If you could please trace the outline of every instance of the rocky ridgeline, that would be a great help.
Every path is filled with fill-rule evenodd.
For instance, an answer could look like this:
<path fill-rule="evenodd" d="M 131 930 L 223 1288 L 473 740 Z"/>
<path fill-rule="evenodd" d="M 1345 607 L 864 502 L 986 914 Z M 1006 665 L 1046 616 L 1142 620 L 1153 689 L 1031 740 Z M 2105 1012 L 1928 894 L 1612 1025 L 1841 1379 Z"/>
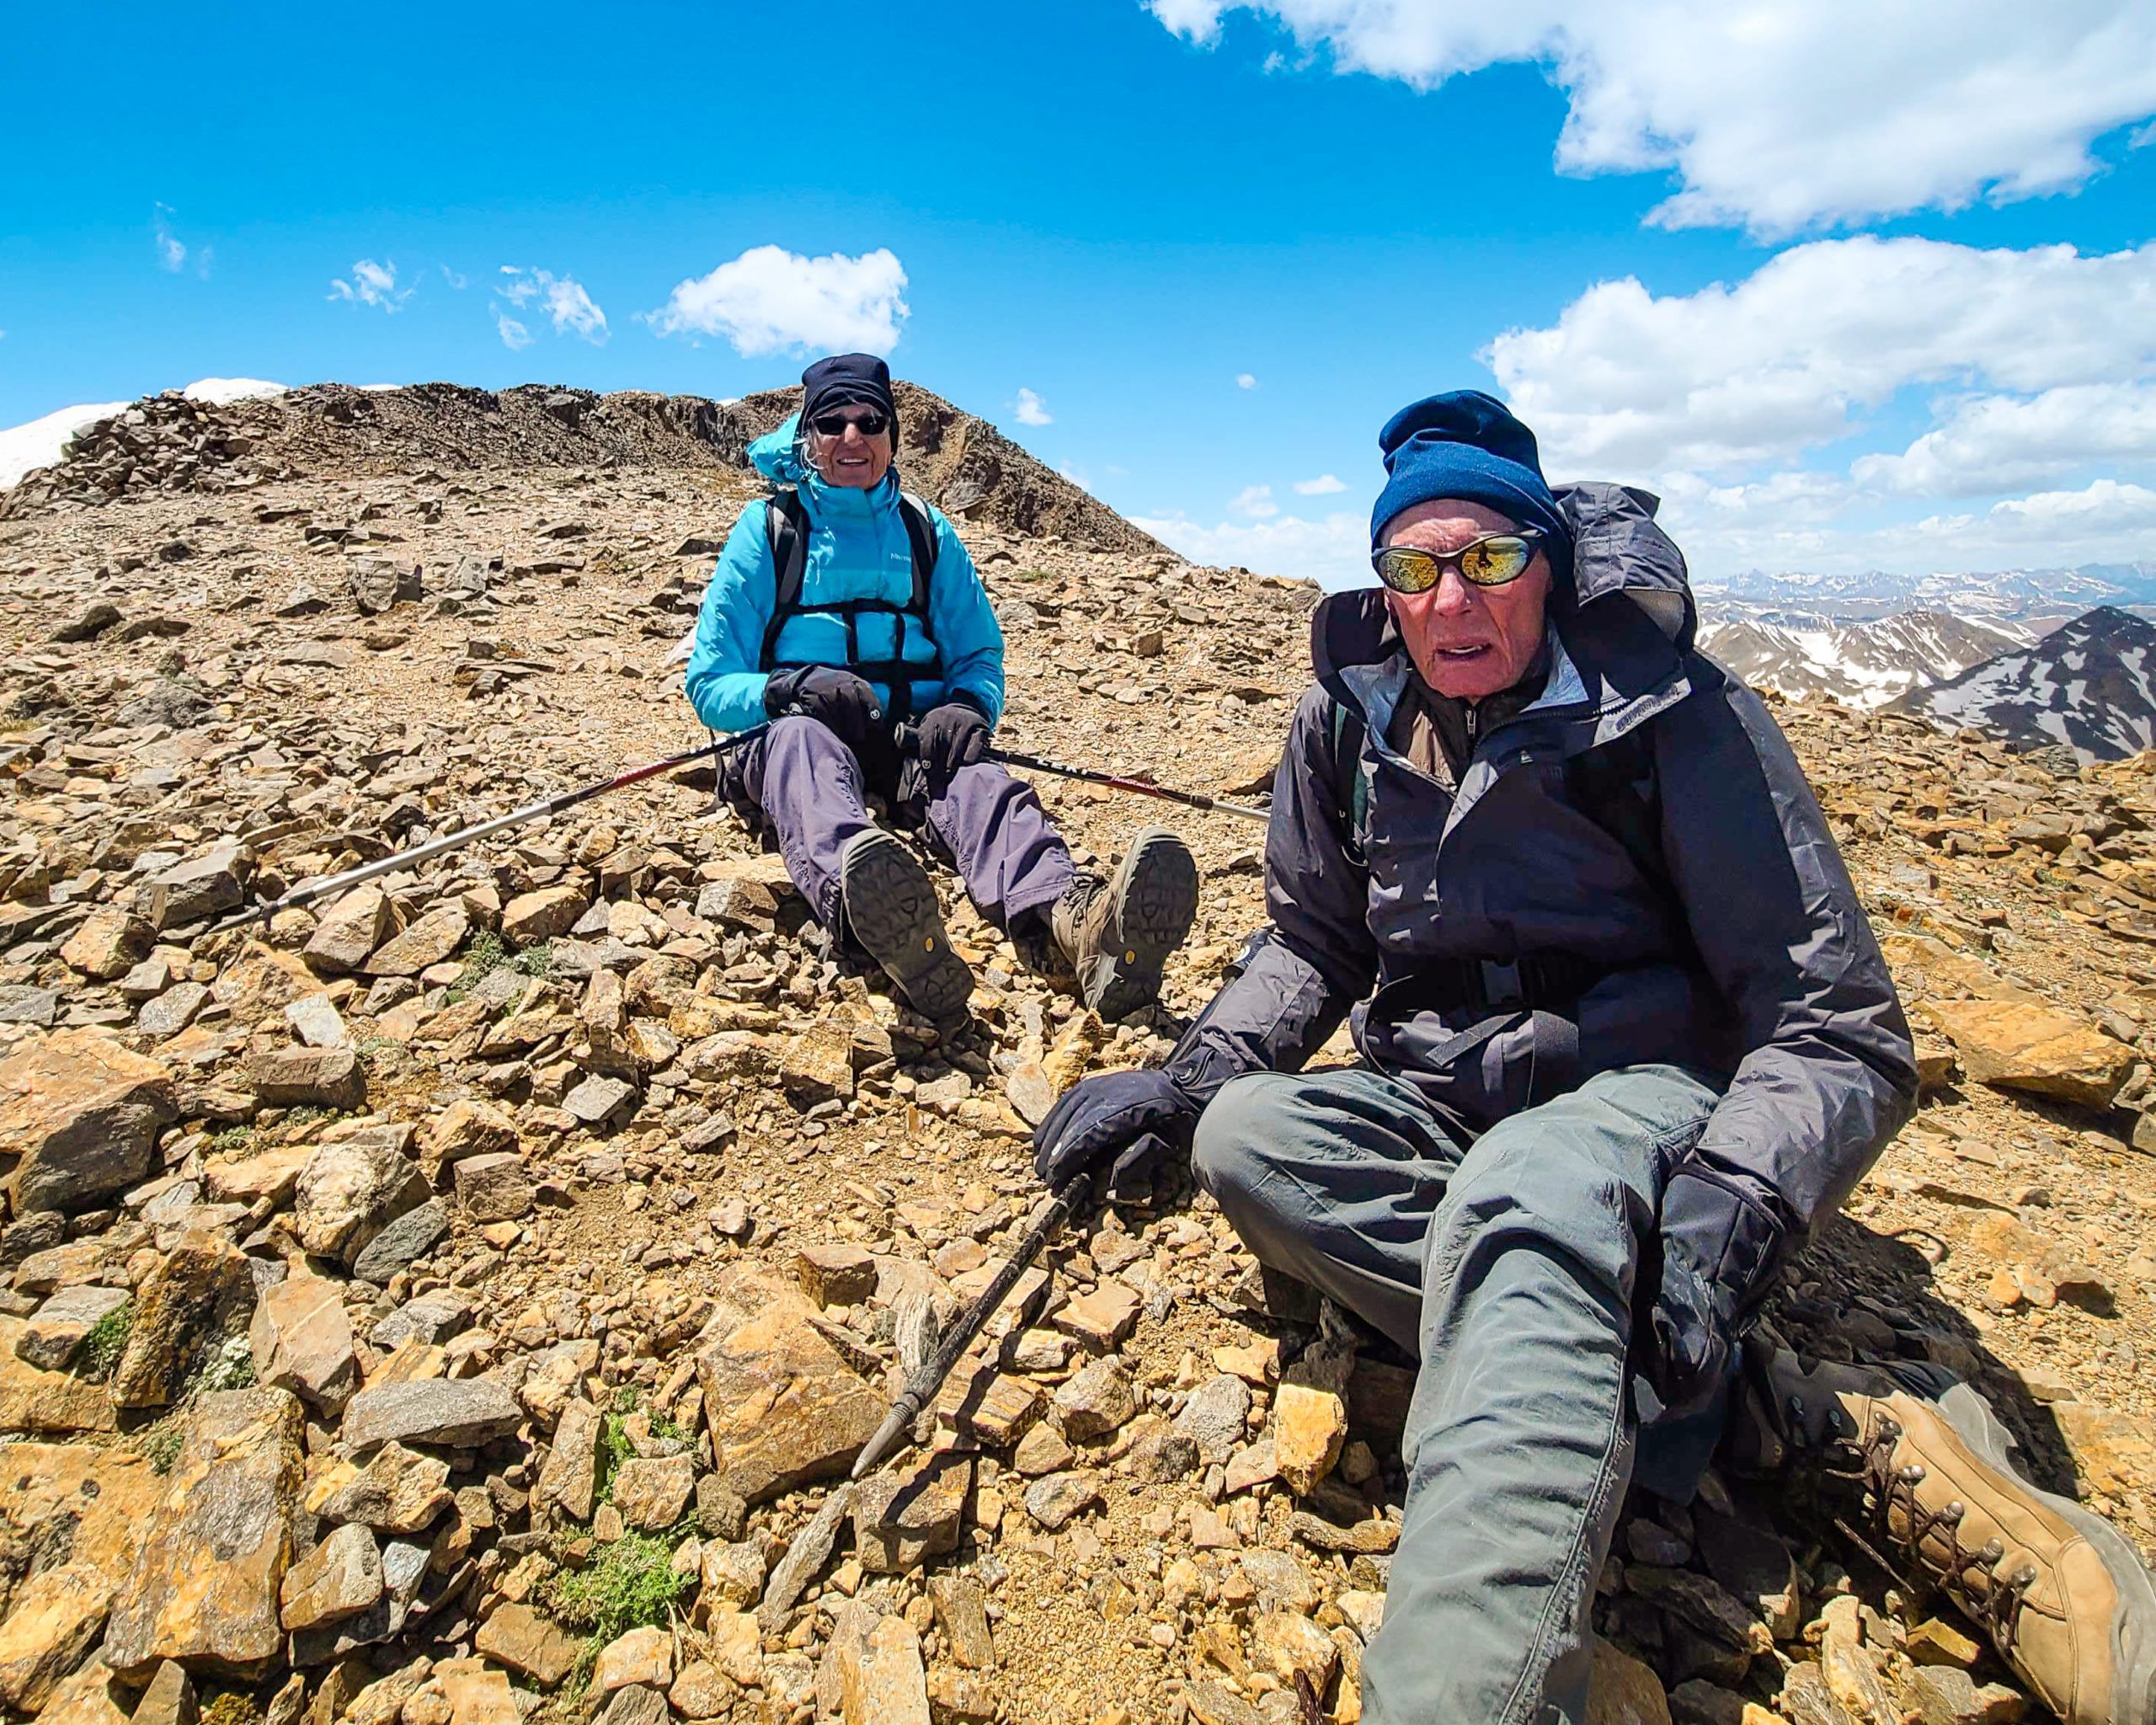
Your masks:
<path fill-rule="evenodd" d="M 961 904 L 950 921 L 980 980 L 973 1027 L 949 1040 L 816 954 L 782 871 L 696 782 L 663 779 L 245 931 L 206 932 L 239 905 L 699 738 L 662 663 L 750 482 L 721 462 L 548 467 L 393 462 L 382 449 L 245 487 L 17 505 L 0 535 L 0 1141 L 8 1159 L 1 1268 L 0 1705 L 58 1725 L 518 1725 L 518 1721 L 1294 1722 L 1301 1679 L 1342 1725 L 1359 1717 L 1359 1659 L 1380 1620 L 1404 1486 L 1398 1445 L 1413 1362 L 1264 1276 L 1183 1174 L 1067 1234 L 967 1359 L 906 1451 L 859 1488 L 844 1475 L 909 1367 L 1014 1245 L 1034 1200 L 1027 1125 L 1080 1073 L 1160 1057 L 1262 916 L 1252 828 L 1191 816 L 1205 901 L 1156 1018 L 1117 1028 L 1086 1018 Z M 1994 1399 L 2042 1482 L 2078 1493 L 2152 1547 L 2150 1160 L 2139 1115 L 2156 1047 L 2156 783 L 2148 760 L 2078 771 L 1882 716 L 1787 706 L 1781 713 L 1845 844 L 1925 1039 L 1923 1112 L 1800 1263 L 1771 1322 L 1817 1355 L 1948 1364 Z M 1717 1471 L 1689 1507 L 1634 1494 L 1596 1600 L 1598 1719 L 1833 1725 L 2019 1718 L 2028 1706 L 1972 1627 L 1881 1573 L 1808 1493 Z M 1301 681 L 1310 588 L 968 526 L 1011 638 L 1011 743 L 1202 789 L 1260 796 Z M 1055 817 L 1102 862 L 1157 815 L 1155 804 L 1043 782 Z"/>
<path fill-rule="evenodd" d="M 441 383 L 371 390 L 328 383 L 221 405 L 195 402 L 175 392 L 148 398 L 78 433 L 56 467 L 35 473 L 0 498 L 0 521 L 67 503 L 95 505 L 152 492 L 227 493 L 312 473 L 397 474 L 432 464 L 446 468 L 634 467 L 747 470 L 746 446 L 799 408 L 798 388 L 767 392 L 735 403 L 632 391 L 606 394 L 532 384 L 496 393 Z M 913 384 L 897 383 L 907 483 L 960 521 L 1033 537 L 1054 537 L 1099 550 L 1157 554 L 1163 547 L 980 420 Z"/>

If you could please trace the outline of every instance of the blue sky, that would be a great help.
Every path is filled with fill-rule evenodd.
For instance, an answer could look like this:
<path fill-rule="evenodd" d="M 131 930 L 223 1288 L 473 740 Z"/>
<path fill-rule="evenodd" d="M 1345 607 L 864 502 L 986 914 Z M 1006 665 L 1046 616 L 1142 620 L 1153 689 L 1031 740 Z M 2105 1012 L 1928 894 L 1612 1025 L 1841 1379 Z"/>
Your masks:
<path fill-rule="evenodd" d="M 849 8 L 827 29 L 774 6 L 35 8 L 10 23 L 11 93 L 0 125 L 0 426 L 211 377 L 633 387 L 732 396 L 796 378 L 807 347 L 843 339 L 888 350 L 894 368 L 979 414 L 1194 555 L 1342 576 L 1359 562 L 1381 419 L 1419 393 L 1465 384 L 1502 388 L 1543 435 L 1553 476 L 1615 477 L 1659 487 L 1699 569 L 1986 568 L 2156 555 L 2156 25 L 2148 5 L 1922 0 L 1759 0 L 1743 36 L 1706 0 L 1530 1 L 1496 23 L 1458 0 L 1043 1 Z"/>

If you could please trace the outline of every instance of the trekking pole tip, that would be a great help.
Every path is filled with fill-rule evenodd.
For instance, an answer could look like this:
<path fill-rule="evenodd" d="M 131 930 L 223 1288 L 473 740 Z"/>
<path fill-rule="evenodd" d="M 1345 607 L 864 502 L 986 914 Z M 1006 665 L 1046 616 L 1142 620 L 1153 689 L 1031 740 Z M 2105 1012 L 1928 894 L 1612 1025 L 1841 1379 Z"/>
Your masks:
<path fill-rule="evenodd" d="M 903 1394 L 856 1459 L 849 1478 L 857 1482 L 867 1475 L 883 1458 L 912 1421 L 915 1413 Z"/>

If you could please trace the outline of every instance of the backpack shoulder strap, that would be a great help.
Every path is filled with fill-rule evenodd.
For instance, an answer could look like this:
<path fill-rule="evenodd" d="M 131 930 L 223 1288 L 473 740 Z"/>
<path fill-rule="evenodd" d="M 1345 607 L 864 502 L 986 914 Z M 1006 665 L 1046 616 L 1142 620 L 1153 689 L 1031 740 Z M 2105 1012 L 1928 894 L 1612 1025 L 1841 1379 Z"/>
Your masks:
<path fill-rule="evenodd" d="M 778 638 L 787 622 L 798 610 L 805 575 L 807 526 L 805 510 L 797 490 L 788 488 L 776 493 L 766 505 L 766 533 L 772 553 L 775 576 L 774 603 L 764 637 L 761 656 L 763 669 L 771 669 Z"/>
<path fill-rule="evenodd" d="M 1361 756 L 1367 728 L 1361 713 L 1336 697 L 1331 708 L 1330 724 L 1336 773 L 1347 775 L 1344 783 L 1336 777 L 1337 804 L 1346 835 L 1347 850 L 1351 861 L 1359 867 L 1366 862 L 1358 840 L 1366 825 L 1371 779 Z"/>
<path fill-rule="evenodd" d="M 901 492 L 899 500 L 900 510 L 909 537 L 913 576 L 912 611 L 917 616 L 926 616 L 932 577 L 939 551 L 939 538 L 926 502 L 913 493 Z"/>

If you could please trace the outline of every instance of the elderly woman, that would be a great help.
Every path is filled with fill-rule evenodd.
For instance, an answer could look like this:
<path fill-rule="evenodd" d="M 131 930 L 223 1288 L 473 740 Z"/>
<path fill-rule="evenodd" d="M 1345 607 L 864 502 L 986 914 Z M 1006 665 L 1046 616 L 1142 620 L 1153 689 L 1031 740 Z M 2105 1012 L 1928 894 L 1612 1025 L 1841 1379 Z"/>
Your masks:
<path fill-rule="evenodd" d="M 791 877 L 825 930 L 867 952 L 916 1010 L 947 1025 L 964 1017 L 973 977 L 948 942 L 933 885 L 910 849 L 871 820 L 871 793 L 919 812 L 937 853 L 954 865 L 975 905 L 1041 969 L 1070 968 L 1085 1002 L 1112 1019 L 1155 998 L 1165 960 L 1187 935 L 1196 907 L 1197 868 L 1182 840 L 1158 828 L 1140 834 L 1107 884 L 1078 868 L 1032 789 L 983 756 L 1004 705 L 1003 640 L 987 595 L 963 543 L 942 513 L 901 491 L 894 466 L 898 414 L 884 362 L 857 353 L 820 359 L 804 371 L 803 411 L 749 450 L 757 469 L 783 489 L 745 510 L 730 533 L 702 604 L 685 681 L 696 713 L 713 730 L 768 729 L 728 759 L 725 789 L 736 805 L 775 833 Z M 915 759 L 901 760 L 900 727 L 918 739 Z"/>

